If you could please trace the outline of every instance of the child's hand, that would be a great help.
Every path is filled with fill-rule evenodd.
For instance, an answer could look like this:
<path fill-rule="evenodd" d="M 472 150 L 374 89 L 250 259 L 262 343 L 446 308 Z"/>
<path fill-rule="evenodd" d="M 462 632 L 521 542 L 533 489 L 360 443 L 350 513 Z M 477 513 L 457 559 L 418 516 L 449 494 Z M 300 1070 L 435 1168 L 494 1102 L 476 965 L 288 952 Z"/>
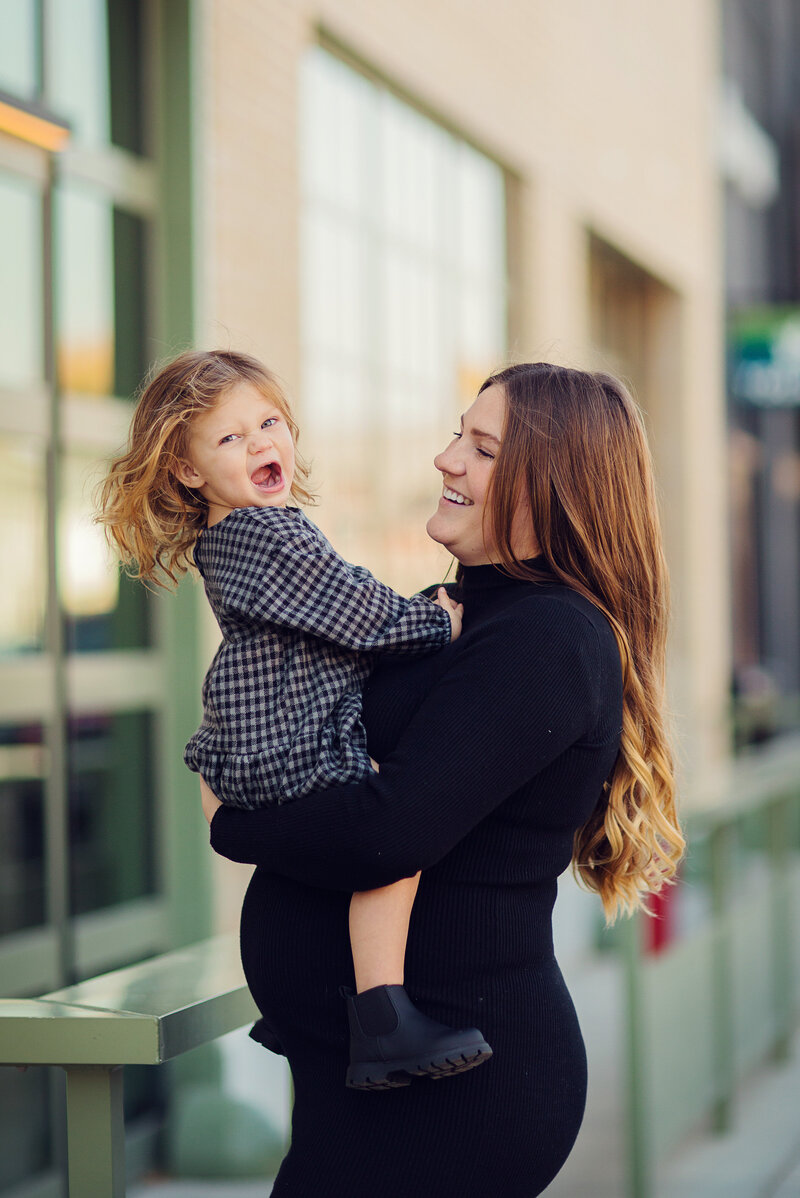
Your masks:
<path fill-rule="evenodd" d="M 201 793 L 203 812 L 210 826 L 214 815 L 222 803 L 213 793 L 203 777 L 199 777 Z"/>
<path fill-rule="evenodd" d="M 463 610 L 463 605 L 454 601 L 448 594 L 443 586 L 438 589 L 437 598 L 433 601 L 446 611 L 451 621 L 451 642 L 459 637 L 462 628 Z"/>

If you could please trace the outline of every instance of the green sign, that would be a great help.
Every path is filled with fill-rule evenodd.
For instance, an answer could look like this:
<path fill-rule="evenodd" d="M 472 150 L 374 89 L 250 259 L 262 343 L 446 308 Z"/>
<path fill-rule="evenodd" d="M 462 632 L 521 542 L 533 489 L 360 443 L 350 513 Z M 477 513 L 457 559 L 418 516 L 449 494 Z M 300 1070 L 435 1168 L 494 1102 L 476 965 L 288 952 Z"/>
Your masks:
<path fill-rule="evenodd" d="M 779 407 L 800 406 L 800 308 L 793 306 L 765 306 L 733 313 L 729 321 L 728 349 L 729 391 L 734 401 L 763 407 Z"/>

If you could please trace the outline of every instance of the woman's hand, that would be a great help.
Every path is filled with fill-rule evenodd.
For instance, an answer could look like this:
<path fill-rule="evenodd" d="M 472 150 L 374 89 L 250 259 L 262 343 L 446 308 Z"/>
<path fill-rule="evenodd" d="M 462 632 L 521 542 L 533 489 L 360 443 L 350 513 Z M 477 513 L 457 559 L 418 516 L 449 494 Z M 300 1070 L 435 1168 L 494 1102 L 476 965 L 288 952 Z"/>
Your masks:
<path fill-rule="evenodd" d="M 203 812 L 210 826 L 214 815 L 222 803 L 213 793 L 204 779 L 200 775 L 200 783 Z"/>

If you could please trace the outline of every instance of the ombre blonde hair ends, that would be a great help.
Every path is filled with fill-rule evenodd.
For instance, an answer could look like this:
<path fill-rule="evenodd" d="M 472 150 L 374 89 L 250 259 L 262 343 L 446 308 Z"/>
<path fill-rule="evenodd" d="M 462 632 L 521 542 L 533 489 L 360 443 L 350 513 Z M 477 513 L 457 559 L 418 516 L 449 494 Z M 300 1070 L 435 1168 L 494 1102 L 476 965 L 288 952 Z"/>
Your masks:
<path fill-rule="evenodd" d="M 507 400 L 502 442 L 491 478 L 487 522 L 503 568 L 514 577 L 541 580 L 535 569 L 517 559 L 511 547 L 511 524 L 521 504 L 529 507 L 532 528 L 550 573 L 593 603 L 606 616 L 616 637 L 622 664 L 623 718 L 619 756 L 592 817 L 574 836 L 573 868 L 582 883 L 599 894 L 609 923 L 622 911 L 630 913 L 673 878 L 686 845 L 676 815 L 673 764 L 665 723 L 665 663 L 668 616 L 668 583 L 650 453 L 640 412 L 623 383 L 611 376 L 539 363 L 512 366 L 489 377 L 480 389 L 500 385 Z"/>

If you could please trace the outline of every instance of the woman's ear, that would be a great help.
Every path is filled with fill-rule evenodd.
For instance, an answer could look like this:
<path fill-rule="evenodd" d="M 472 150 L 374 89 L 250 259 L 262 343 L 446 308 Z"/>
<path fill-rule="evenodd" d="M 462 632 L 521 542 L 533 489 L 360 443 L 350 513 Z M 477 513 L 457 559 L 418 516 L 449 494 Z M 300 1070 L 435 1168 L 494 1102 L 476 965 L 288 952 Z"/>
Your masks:
<path fill-rule="evenodd" d="M 187 461 L 179 461 L 174 468 L 173 472 L 178 480 L 188 487 L 196 489 L 204 485 L 205 481 L 199 472 Z"/>

